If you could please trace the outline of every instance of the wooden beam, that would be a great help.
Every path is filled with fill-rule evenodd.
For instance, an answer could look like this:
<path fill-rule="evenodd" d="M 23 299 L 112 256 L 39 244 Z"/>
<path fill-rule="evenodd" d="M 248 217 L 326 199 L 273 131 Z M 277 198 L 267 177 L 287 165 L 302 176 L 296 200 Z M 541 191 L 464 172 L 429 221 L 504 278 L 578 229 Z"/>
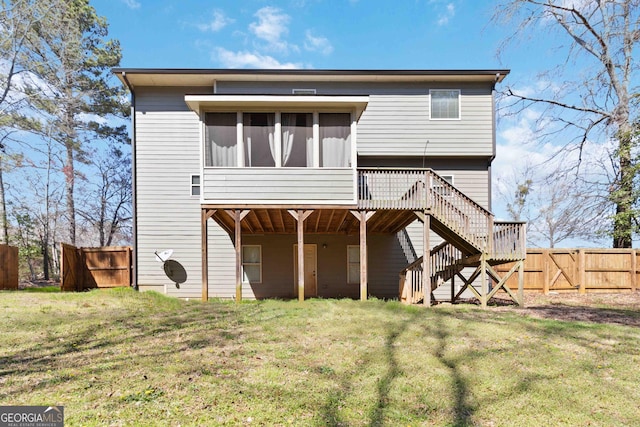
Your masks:
<path fill-rule="evenodd" d="M 202 301 L 208 301 L 208 219 L 212 217 L 215 213 L 215 210 L 201 209 L 201 262 L 202 296 L 201 295 Z"/>
<path fill-rule="evenodd" d="M 322 214 L 323 211 L 321 209 L 318 213 L 315 225 L 315 229 L 312 231 L 317 233 L 319 229 L 320 220 L 322 215 Z"/>
<path fill-rule="evenodd" d="M 325 230 L 327 232 L 330 230 L 333 218 L 335 214 L 336 210 L 334 209 L 329 212 L 331 212 L 329 218 L 328 223 L 327 221 L 327 226 Z M 339 228 L 341 224 L 338 224 L 338 228 Z"/>
<path fill-rule="evenodd" d="M 518 273 L 518 304 L 521 308 L 525 306 L 524 299 L 524 260 L 520 260 L 519 262 Z"/>
<path fill-rule="evenodd" d="M 368 266 L 367 262 L 368 258 L 367 243 L 367 222 L 375 212 L 371 211 L 351 211 L 352 215 L 360 222 L 360 298 L 362 301 L 367 300 L 368 294 Z"/>
<path fill-rule="evenodd" d="M 487 305 L 488 286 L 487 275 L 487 262 L 486 260 L 487 256 L 484 252 L 481 257 L 480 271 L 481 289 L 481 307 L 486 309 Z"/>
<path fill-rule="evenodd" d="M 431 250 L 430 237 L 430 224 L 431 216 L 425 212 L 423 222 L 423 293 L 424 291 L 423 303 L 425 306 L 430 307 L 432 303 L 431 298 L 431 276 L 430 265 L 431 258 L 430 254 Z"/>
<path fill-rule="evenodd" d="M 242 219 L 250 212 L 246 211 L 234 210 L 236 211 L 225 211 L 234 218 L 235 226 L 235 236 L 234 240 L 236 268 L 235 267 L 236 289 L 236 302 L 242 302 L 242 252 L 241 237 L 242 233 L 241 224 Z"/>
<path fill-rule="evenodd" d="M 298 279 L 298 298 L 300 302 L 304 301 L 305 296 L 304 257 L 304 222 L 313 212 L 313 210 L 306 211 L 302 210 L 288 210 L 288 212 L 297 222 L 297 257 Z"/>

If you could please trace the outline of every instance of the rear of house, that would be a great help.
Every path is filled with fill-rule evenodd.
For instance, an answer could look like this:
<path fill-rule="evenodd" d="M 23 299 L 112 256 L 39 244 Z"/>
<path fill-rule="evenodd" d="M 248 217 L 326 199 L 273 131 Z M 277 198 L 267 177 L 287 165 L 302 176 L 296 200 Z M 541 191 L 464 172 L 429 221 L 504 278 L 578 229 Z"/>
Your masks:
<path fill-rule="evenodd" d="M 265 298 L 347 297 L 399 298 L 399 274 L 420 260 L 426 247 L 439 254 L 441 241 L 448 241 L 458 254 L 458 271 L 480 261 L 480 254 L 493 250 L 496 228 L 491 215 L 491 163 L 495 155 L 494 86 L 508 74 L 508 70 L 455 70 L 439 71 L 375 70 L 222 70 L 114 69 L 115 73 L 132 92 L 135 205 L 134 280 L 140 290 L 154 290 L 178 297 Z M 434 276 L 434 267 L 426 266 L 427 276 L 438 285 L 452 281 L 450 275 Z M 171 249 L 171 264 L 156 254 Z M 520 245 L 521 236 L 510 236 L 508 244 Z"/>

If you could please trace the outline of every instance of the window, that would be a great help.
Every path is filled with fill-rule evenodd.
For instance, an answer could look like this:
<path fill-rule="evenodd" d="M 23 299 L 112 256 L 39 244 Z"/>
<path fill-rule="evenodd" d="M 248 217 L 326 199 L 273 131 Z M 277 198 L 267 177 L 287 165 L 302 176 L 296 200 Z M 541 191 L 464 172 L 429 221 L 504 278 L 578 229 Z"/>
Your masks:
<path fill-rule="evenodd" d="M 443 184 L 439 180 L 435 179 L 432 182 L 432 187 L 436 193 L 445 196 L 451 196 L 451 189 Z M 453 175 L 440 175 L 441 178 L 449 184 L 454 185 Z"/>
<path fill-rule="evenodd" d="M 281 113 L 282 145 L 282 167 L 313 167 L 313 136 L 312 132 L 313 116 L 311 113 Z"/>
<path fill-rule="evenodd" d="M 262 283 L 261 252 L 261 245 L 242 245 L 242 260 L 243 278 L 243 282 L 248 283 Z"/>
<path fill-rule="evenodd" d="M 205 167 L 325 167 L 330 168 L 351 167 L 352 161 L 351 127 L 352 123 L 351 113 L 285 112 L 207 112 L 205 116 L 205 142 L 204 153 Z"/>
<path fill-rule="evenodd" d="M 205 166 L 234 167 L 237 163 L 237 133 L 236 129 L 237 123 L 237 113 L 207 113 L 205 116 Z"/>
<path fill-rule="evenodd" d="M 460 90 L 445 90 L 439 89 L 437 90 L 430 90 L 430 119 L 460 119 Z"/>
<path fill-rule="evenodd" d="M 351 131 L 350 127 L 351 121 L 350 113 L 322 113 L 319 115 L 320 135 L 320 167 L 349 167 L 351 164 Z"/>
<path fill-rule="evenodd" d="M 358 245 L 347 245 L 347 268 L 348 276 L 347 280 L 349 284 L 358 284 L 360 281 L 360 249 Z"/>
<path fill-rule="evenodd" d="M 191 175 L 190 180 L 191 192 L 191 196 L 200 196 L 201 193 L 200 188 L 201 187 L 200 180 L 200 176 L 198 175 Z"/>
<path fill-rule="evenodd" d="M 275 138 L 275 113 L 243 113 L 243 120 L 244 147 L 245 159 L 245 166 L 250 167 L 274 167 L 276 155 Z"/>

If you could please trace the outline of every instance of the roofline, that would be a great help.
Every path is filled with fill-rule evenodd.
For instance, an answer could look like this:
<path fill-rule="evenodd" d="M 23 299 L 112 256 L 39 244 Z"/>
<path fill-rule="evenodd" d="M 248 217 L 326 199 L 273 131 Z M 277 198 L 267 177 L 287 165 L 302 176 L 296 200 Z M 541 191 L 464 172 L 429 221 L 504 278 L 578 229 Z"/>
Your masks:
<path fill-rule="evenodd" d="M 283 80 L 305 82 L 303 81 L 378 82 L 396 82 L 437 81 L 441 82 L 461 80 L 466 81 L 481 81 L 493 84 L 501 82 L 511 70 L 505 69 L 488 69 L 476 70 L 468 69 L 452 70 L 391 70 L 387 69 L 373 70 L 319 69 L 195 69 L 173 68 L 113 68 L 112 71 L 122 82 L 131 86 L 162 86 L 168 85 L 183 86 L 205 86 L 214 85 L 216 81 L 279 81 Z M 128 75 L 128 83 L 123 79 Z"/>
<path fill-rule="evenodd" d="M 368 69 L 364 70 L 348 69 L 205 69 L 183 68 L 114 68 L 111 70 L 115 75 L 124 72 L 128 74 L 194 74 L 217 75 L 331 75 L 345 75 L 358 76 L 375 75 L 398 76 L 423 76 L 446 75 L 494 75 L 498 73 L 504 76 L 510 73 L 510 69 L 466 69 L 414 70 L 406 69 L 402 70 L 390 69 Z"/>

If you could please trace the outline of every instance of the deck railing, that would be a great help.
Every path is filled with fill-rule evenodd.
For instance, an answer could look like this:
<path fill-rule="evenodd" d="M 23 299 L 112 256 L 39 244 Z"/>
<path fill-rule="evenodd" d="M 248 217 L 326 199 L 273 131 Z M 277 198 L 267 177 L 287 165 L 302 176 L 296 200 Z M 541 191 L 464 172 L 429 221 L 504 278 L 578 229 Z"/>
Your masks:
<path fill-rule="evenodd" d="M 514 261 L 526 258 L 526 222 L 501 222 L 495 221 L 493 229 L 493 249 L 491 253 L 491 258 L 497 260 Z"/>
<path fill-rule="evenodd" d="M 482 207 L 430 169 L 400 169 L 376 168 L 376 169 L 358 169 L 358 206 L 363 209 L 401 209 L 426 210 L 437 219 L 476 247 L 480 250 L 490 251 L 493 216 L 489 211 Z"/>

